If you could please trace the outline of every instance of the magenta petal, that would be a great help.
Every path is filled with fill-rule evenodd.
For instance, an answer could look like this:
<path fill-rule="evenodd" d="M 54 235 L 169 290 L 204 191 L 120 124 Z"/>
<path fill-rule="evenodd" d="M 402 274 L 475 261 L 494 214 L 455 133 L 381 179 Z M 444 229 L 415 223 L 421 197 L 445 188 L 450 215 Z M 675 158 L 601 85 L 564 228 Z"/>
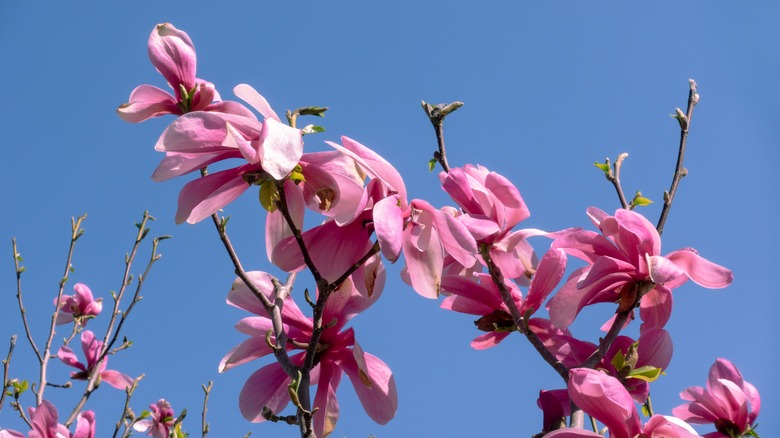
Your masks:
<path fill-rule="evenodd" d="M 559 283 L 565 272 L 567 259 L 564 251 L 560 249 L 550 249 L 542 258 L 535 273 L 525 302 L 523 306 L 525 310 L 530 309 L 539 310 L 547 297 Z"/>
<path fill-rule="evenodd" d="M 709 288 L 722 288 L 728 286 L 733 280 L 733 275 L 731 271 L 723 267 L 713 263 L 699 256 L 696 251 L 691 248 L 685 248 L 671 253 L 665 256 L 684 271 L 689 278 L 701 286 Z"/>
<path fill-rule="evenodd" d="M 386 424 L 394 417 L 398 406 L 398 396 L 395 381 L 391 370 L 382 360 L 370 354 L 364 353 L 356 341 L 351 355 L 343 354 L 340 365 L 349 378 L 361 403 L 370 418 L 380 424 Z"/>
<path fill-rule="evenodd" d="M 330 142 L 325 142 L 338 150 L 354 159 L 363 169 L 370 178 L 380 180 L 391 190 L 397 193 L 402 203 L 401 207 L 405 208 L 405 204 L 407 197 L 404 182 L 397 170 L 381 156 L 369 148 L 350 138 L 343 136 L 341 138 L 343 146 Z"/>
<path fill-rule="evenodd" d="M 117 114 L 124 120 L 131 123 L 138 123 L 148 119 L 168 114 L 181 114 L 181 110 L 176 104 L 175 98 L 167 92 L 159 88 L 149 85 L 143 85 L 139 86 L 132 91 L 128 103 L 121 104 L 117 110 Z"/>
<path fill-rule="evenodd" d="M 523 220 L 527 219 L 530 215 L 530 212 L 526 206 L 518 190 L 508 179 L 501 175 L 494 172 L 490 172 L 485 179 L 485 187 L 491 192 L 504 208 L 505 212 L 504 224 L 498 224 L 502 225 L 502 229 L 509 230 Z"/>
<path fill-rule="evenodd" d="M 400 208 L 398 199 L 395 195 L 381 200 L 374 205 L 373 214 L 373 221 L 376 234 L 384 257 L 391 262 L 395 262 L 399 256 L 402 248 L 402 240 L 404 221 L 403 213 Z"/>
<path fill-rule="evenodd" d="M 603 438 L 603 436 L 597 433 L 591 431 L 580 429 L 559 429 L 549 433 L 543 436 L 546 438 Z"/>
<path fill-rule="evenodd" d="M 276 253 L 276 248 L 283 240 L 291 238 L 293 234 L 282 213 L 279 210 L 267 213 L 265 238 L 266 244 L 266 253 L 269 261 L 276 264 L 274 257 L 279 256 Z M 293 181 L 289 180 L 285 182 L 284 189 L 288 210 L 295 226 L 300 230 L 303 226 L 305 211 L 305 203 L 303 195 L 297 185 Z M 292 263 L 292 269 L 281 268 L 288 272 L 291 272 L 300 268 L 303 264 L 303 259 L 300 251 L 293 250 L 285 252 L 297 260 Z M 293 240 L 290 244 L 297 244 Z"/>
<path fill-rule="evenodd" d="M 313 418 L 313 427 L 315 435 L 319 437 L 326 437 L 335 429 L 340 413 L 336 392 L 341 380 L 342 372 L 335 364 L 330 361 L 324 361 L 319 364 L 320 374 L 313 406 L 318 409 Z"/>
<path fill-rule="evenodd" d="M 185 32 L 179 30 L 169 23 L 164 23 L 156 25 L 148 39 L 148 54 L 152 63 L 172 87 L 176 90 L 181 83 L 188 91 L 195 86 L 196 72 L 196 55 L 193 43 Z"/>
<path fill-rule="evenodd" d="M 582 368 L 570 369 L 568 387 L 569 395 L 573 403 L 608 427 L 612 438 L 631 438 L 641 432 L 641 426 L 633 400 L 630 395 L 618 380 L 600 371 Z"/>
<path fill-rule="evenodd" d="M 474 238 L 464 224 L 454 217 L 439 210 L 432 209 L 433 217 L 433 223 L 437 230 L 440 239 L 445 251 L 461 264 L 466 267 L 470 267 L 477 263 L 476 255 L 477 253 L 477 245 Z M 421 205 L 419 200 L 414 201 L 415 206 Z"/>
<path fill-rule="evenodd" d="M 63 363 L 72 367 L 82 370 L 86 370 L 86 368 L 83 364 L 79 362 L 74 352 L 70 348 L 66 346 L 62 346 L 59 350 L 57 356 Z"/>
<path fill-rule="evenodd" d="M 471 347 L 477 350 L 482 350 L 496 346 L 499 343 L 504 339 L 509 336 L 510 332 L 490 332 L 481 335 L 472 340 L 470 344 Z"/>
<path fill-rule="evenodd" d="M 233 91 L 235 95 L 248 103 L 261 114 L 264 118 L 268 119 L 270 118 L 281 122 L 281 120 L 264 97 L 257 92 L 254 88 L 247 84 L 240 84 L 234 87 Z"/>
<path fill-rule="evenodd" d="M 101 378 L 103 382 L 107 383 L 115 388 L 123 390 L 130 387 L 133 383 L 133 379 L 126 375 L 114 370 L 105 370 L 100 373 Z"/>
<path fill-rule="evenodd" d="M 298 163 L 301 158 L 303 151 L 303 142 L 301 130 L 286 125 L 270 117 L 264 121 L 259 141 L 261 145 L 260 153 L 262 158 L 262 168 L 267 172 L 276 180 L 282 180 Z"/>
<path fill-rule="evenodd" d="M 95 415 L 93 411 L 85 411 L 78 414 L 77 419 L 77 426 L 72 438 L 94 438 L 95 434 Z"/>
<path fill-rule="evenodd" d="M 640 305 L 640 317 L 643 322 L 640 329 L 641 334 L 647 329 L 656 328 L 663 328 L 669 320 L 671 315 L 673 303 L 673 294 L 668 288 L 658 285 L 648 293 L 641 298 Z"/>
<path fill-rule="evenodd" d="M 189 182 L 180 191 L 177 211 L 175 219 L 176 223 L 181 223 L 185 221 L 192 224 L 196 223 L 215 213 L 234 200 L 249 188 L 249 184 L 241 176 L 244 172 L 251 169 L 250 165 L 226 170 L 202 177 Z"/>
<path fill-rule="evenodd" d="M 667 369 L 671 360 L 673 352 L 673 346 L 671 337 L 669 333 L 662 329 L 650 329 L 641 334 L 638 340 L 638 357 L 637 367 L 648 365 L 656 368 Z"/>
<path fill-rule="evenodd" d="M 268 407 L 273 413 L 278 414 L 290 401 L 287 388 L 291 381 L 278 363 L 272 363 L 260 369 L 251 375 L 244 385 L 239 396 L 239 407 L 243 417 L 252 422 L 265 422 L 262 412 L 264 406 Z"/>

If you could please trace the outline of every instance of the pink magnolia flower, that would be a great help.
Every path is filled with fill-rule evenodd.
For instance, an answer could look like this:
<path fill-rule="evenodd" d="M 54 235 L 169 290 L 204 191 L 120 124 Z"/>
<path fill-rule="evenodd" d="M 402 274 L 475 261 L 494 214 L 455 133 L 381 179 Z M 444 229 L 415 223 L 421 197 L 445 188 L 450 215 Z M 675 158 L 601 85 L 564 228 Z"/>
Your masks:
<path fill-rule="evenodd" d="M 32 425 L 32 430 L 28 432 L 27 438 L 94 438 L 95 434 L 95 415 L 93 411 L 85 411 L 78 414 L 76 430 L 73 434 L 63 425 L 58 423 L 58 413 L 56 407 L 47 400 L 43 400 L 40 406 L 36 408 L 31 407 L 28 409 L 29 415 Z M 5 429 L 0 429 L 0 438 L 24 438 L 23 434 L 19 432 Z"/>
<path fill-rule="evenodd" d="M 262 123 L 252 114 L 242 115 L 200 111 L 188 113 L 175 120 L 163 133 L 154 148 L 167 154 L 153 175 L 153 179 L 161 181 L 197 170 L 215 162 L 233 158 L 244 159 L 244 164 L 196 179 L 186 184 L 180 193 L 176 222 L 195 223 L 207 217 L 234 200 L 252 185 L 267 179 L 282 180 L 297 166 L 302 157 L 303 143 L 301 130 L 284 125 L 266 100 L 249 85 L 242 84 L 234 88 L 236 95 L 245 100 L 266 118 Z"/>
<path fill-rule="evenodd" d="M 120 106 L 117 111 L 119 116 L 129 122 L 136 123 L 167 114 L 180 115 L 193 111 L 214 111 L 244 115 L 249 113 L 243 106 L 235 102 L 222 102 L 212 83 L 196 78 L 196 55 L 193 43 L 186 33 L 177 29 L 171 23 L 163 23 L 155 26 L 150 35 L 148 42 L 149 57 L 153 65 L 163 76 L 173 90 L 173 95 L 152 85 L 141 85 L 132 91 L 128 102 Z"/>
<path fill-rule="evenodd" d="M 619 208 L 613 217 L 592 206 L 588 211 L 589 217 L 604 235 L 585 230 L 571 232 L 557 238 L 551 247 L 565 250 L 568 254 L 585 260 L 589 265 L 577 270 L 549 303 L 551 321 L 558 327 L 566 327 L 571 324 L 584 306 L 602 302 L 614 302 L 626 297 L 630 300 L 640 283 L 653 282 L 655 288 L 641 298 L 640 315 L 645 323 L 642 328 L 663 327 L 668 320 L 671 312 L 671 290 L 689 279 L 706 288 L 723 288 L 730 284 L 733 277 L 731 271 L 702 258 L 690 247 L 661 256 L 661 239 L 655 227 L 641 215 L 633 211 Z"/>
<path fill-rule="evenodd" d="M 567 389 L 559 389 L 557 390 L 541 390 L 537 401 L 537 405 L 543 412 L 543 424 L 542 433 L 550 432 L 560 425 L 565 423 L 565 419 L 569 416 L 571 411 L 570 406 L 570 401 Z"/>
<path fill-rule="evenodd" d="M 659 438 L 685 438 L 698 436 L 692 428 L 679 419 L 658 415 L 653 415 L 643 427 L 641 423 L 639 414 L 630 395 L 618 380 L 600 371 L 582 368 L 576 368 L 569 371 L 568 392 L 571 401 L 585 412 L 604 424 L 610 432 L 610 438 L 632 438 L 636 437 Z M 548 434 L 544 437 L 557 438 L 601 437 L 600 434 L 580 429 L 559 429 Z"/>
<path fill-rule="evenodd" d="M 469 278 L 461 276 L 445 276 L 442 282 L 442 289 L 449 294 L 441 303 L 442 308 L 459 312 L 482 316 L 475 323 L 478 329 L 487 332 L 473 340 L 471 344 L 474 349 L 485 349 L 496 345 L 516 329 L 510 313 L 490 275 L 485 273 L 477 273 Z M 525 299 L 516 284 L 510 280 L 505 283 L 521 315 L 528 313 L 533 314 L 542 307 L 542 303 L 562 278 L 566 267 L 566 256 L 562 250 L 549 250 L 539 263 Z M 532 319 L 532 331 L 540 327 L 536 319 Z"/>
<path fill-rule="evenodd" d="M 336 392 L 344 373 L 349 378 L 367 414 L 379 424 L 385 424 L 394 417 L 397 407 L 397 390 L 392 372 L 386 364 L 378 358 L 363 351 L 355 339 L 353 328 L 342 330 L 349 320 L 375 302 L 381 293 L 385 278 L 385 272 L 376 256 L 369 264 L 376 271 L 356 276 L 346 281 L 330 296 L 325 308 L 323 320 L 334 322 L 323 331 L 311 376 L 313 385 L 318 385 L 312 406 L 318 409 L 313 418 L 314 433 L 318 436 L 327 436 L 335 427 L 340 413 Z M 272 353 L 265 338 L 272 325 L 259 301 L 238 278 L 228 296 L 228 303 L 259 315 L 241 320 L 235 328 L 251 337 L 227 353 L 220 364 L 220 372 Z M 261 368 L 249 377 L 239 396 L 239 406 L 243 416 L 253 422 L 265 421 L 262 414 L 264 406 L 277 414 L 289 404 L 288 386 L 292 380 L 275 361 Z M 282 312 L 284 327 L 289 339 L 287 346 L 289 350 L 299 349 L 310 341 L 313 328 L 311 320 L 299 310 L 289 294 L 284 301 Z M 249 272 L 249 276 L 258 288 L 270 298 L 273 294 L 272 276 L 263 272 Z M 298 365 L 302 364 L 305 353 L 299 353 L 290 357 Z M 370 278 L 374 281 L 363 281 Z"/>
<path fill-rule="evenodd" d="M 159 399 L 156 404 L 151 404 L 149 414 L 150 418 L 146 418 L 136 422 L 133 427 L 137 431 L 142 432 L 146 432 L 147 436 L 153 436 L 153 438 L 168 438 L 175 423 L 176 417 L 170 403 L 163 399 Z"/>
<path fill-rule="evenodd" d="M 751 384 L 744 380 L 739 370 L 729 361 L 725 359 L 717 359 L 710 369 L 706 388 L 698 387 L 690 387 L 680 393 L 682 399 L 691 402 L 679 406 L 673 409 L 674 415 L 691 423 L 704 424 L 712 423 L 718 431 L 704 435 L 709 438 L 723 437 L 727 438 L 747 436 L 751 430 L 760 411 L 761 400 L 757 389 Z"/>
<path fill-rule="evenodd" d="M 106 370 L 108 358 L 106 357 L 98 364 L 97 362 L 103 346 L 103 342 L 96 339 L 92 331 L 86 330 L 81 334 L 82 349 L 86 358 L 87 364 L 80 363 L 75 354 L 69 347 L 65 346 L 61 347 L 58 352 L 58 356 L 63 363 L 79 370 L 71 373 L 71 378 L 77 380 L 88 380 L 90 376 L 96 369 L 100 375 L 98 382 L 104 381 L 115 388 L 124 390 L 132 385 L 133 379 L 117 371 L 111 370 Z"/>
<path fill-rule="evenodd" d="M 56 324 L 60 325 L 75 321 L 77 325 L 82 325 L 86 326 L 88 320 L 98 315 L 102 310 L 102 298 L 95 300 L 88 286 L 78 282 L 74 287 L 75 295 L 62 295 L 59 306 L 55 297 L 55 304 L 59 309 L 56 320 Z"/>

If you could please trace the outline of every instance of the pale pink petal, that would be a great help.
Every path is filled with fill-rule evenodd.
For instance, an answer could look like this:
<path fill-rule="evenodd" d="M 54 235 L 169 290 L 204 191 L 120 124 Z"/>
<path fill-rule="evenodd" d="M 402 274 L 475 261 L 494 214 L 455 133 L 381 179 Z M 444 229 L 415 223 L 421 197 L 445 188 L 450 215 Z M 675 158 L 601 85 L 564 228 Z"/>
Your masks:
<path fill-rule="evenodd" d="M 295 167 L 301 158 L 303 151 L 303 142 L 301 130 L 286 125 L 272 118 L 265 120 L 260 135 L 259 143 L 263 169 L 275 179 L 280 180 L 284 179 Z"/>
<path fill-rule="evenodd" d="M 407 270 L 412 288 L 419 294 L 424 297 L 433 299 L 437 298 L 440 292 L 441 278 L 444 256 L 441 246 L 437 243 L 429 246 L 427 251 L 421 251 L 415 247 L 412 241 L 410 227 L 404 231 L 403 245 L 403 249 Z M 435 229 L 431 233 L 433 234 L 437 233 Z M 436 235 L 436 241 L 438 241 L 438 235 Z"/>
<path fill-rule="evenodd" d="M 152 176 L 152 180 L 160 182 L 168 179 L 186 174 L 205 167 L 215 162 L 231 158 L 241 158 L 241 153 L 237 150 L 226 150 L 226 151 L 207 153 L 192 153 L 166 152 L 165 156 L 158 165 Z"/>
<path fill-rule="evenodd" d="M 688 277 L 699 285 L 709 288 L 722 288 L 728 286 L 733 280 L 733 275 L 731 271 L 723 267 L 713 263 L 699 256 L 695 250 L 691 248 L 687 248 L 668 253 L 666 257 L 683 270 Z"/>
<path fill-rule="evenodd" d="M 643 431 L 646 436 L 652 437 L 675 438 L 686 438 L 699 437 L 699 435 L 688 425 L 681 420 L 673 417 L 667 417 L 660 415 L 653 415 L 645 425 Z"/>
<path fill-rule="evenodd" d="M 669 259 L 661 256 L 647 256 L 647 262 L 650 267 L 650 277 L 654 283 L 661 285 L 670 282 L 683 275 L 684 275 L 684 271 Z"/>
<path fill-rule="evenodd" d="M 133 379 L 126 375 L 114 370 L 105 370 L 100 373 L 101 378 L 103 382 L 107 383 L 115 388 L 123 390 L 132 386 L 133 382 Z"/>
<path fill-rule="evenodd" d="M 228 370 L 236 366 L 243 364 L 272 353 L 274 352 L 267 344 L 265 336 L 261 337 L 253 337 L 244 341 L 234 348 L 227 354 L 223 358 L 220 362 L 218 369 L 220 373 Z"/>
<path fill-rule="evenodd" d="M 185 32 L 179 30 L 169 23 L 163 23 L 155 26 L 148 40 L 148 52 L 151 62 L 175 90 L 182 84 L 188 91 L 195 86 L 196 72 L 196 55 L 193 43 Z"/>
<path fill-rule="evenodd" d="M 398 199 L 395 195 L 381 200 L 374 205 L 373 212 L 373 221 L 375 230 L 383 256 L 392 263 L 396 261 L 400 254 L 402 248 L 402 244 L 404 220 L 403 213 L 400 208 Z"/>
<path fill-rule="evenodd" d="M 341 138 L 343 146 L 330 142 L 325 142 L 338 150 L 354 159 L 363 169 L 370 178 L 380 180 L 391 190 L 397 193 L 402 204 L 401 207 L 405 209 L 407 200 L 405 185 L 401 176 L 395 168 L 382 157 L 371 149 L 348 137 L 342 136 Z"/>
<path fill-rule="evenodd" d="M 249 184 L 242 178 L 243 173 L 253 170 L 252 164 L 229 169 L 202 177 L 189 182 L 182 189 L 179 194 L 178 207 L 175 219 L 176 224 L 186 221 L 192 224 L 196 223 L 215 213 L 238 197 L 249 188 Z"/>
<path fill-rule="evenodd" d="M 230 122 L 226 122 L 226 135 L 221 145 L 231 149 L 235 149 L 239 150 L 244 159 L 251 164 L 257 164 L 260 160 L 259 152 L 255 149 L 251 141 L 245 139 L 242 133 L 232 126 Z"/>
<path fill-rule="evenodd" d="M 117 110 L 117 114 L 124 120 L 131 123 L 138 123 L 148 119 L 168 114 L 181 114 L 181 110 L 176 104 L 176 99 L 167 92 L 159 88 L 149 85 L 144 84 L 137 87 L 131 92 L 128 103 L 121 104 Z"/>
<path fill-rule="evenodd" d="M 235 95 L 248 103 L 262 115 L 266 119 L 270 118 L 280 122 L 281 120 L 264 97 L 257 92 L 254 88 L 247 84 L 240 84 L 234 87 L 233 91 Z"/>
<path fill-rule="evenodd" d="M 25 438 L 24 434 L 21 433 L 16 431 L 4 429 L 0 429 L 0 438 Z"/>

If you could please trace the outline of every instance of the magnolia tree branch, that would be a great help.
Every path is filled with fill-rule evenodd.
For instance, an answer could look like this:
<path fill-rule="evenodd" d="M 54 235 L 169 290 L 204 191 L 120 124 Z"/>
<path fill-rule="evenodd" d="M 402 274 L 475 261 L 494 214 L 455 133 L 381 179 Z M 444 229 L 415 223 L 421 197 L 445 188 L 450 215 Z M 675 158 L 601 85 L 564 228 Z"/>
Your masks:
<path fill-rule="evenodd" d="M 211 390 L 213 386 L 213 381 L 209 381 L 207 385 L 201 385 L 204 392 L 204 398 L 201 418 L 201 422 L 202 438 L 206 438 L 209 431 L 209 425 L 206 420 L 206 416 L 208 409 L 208 402 Z"/>
<path fill-rule="evenodd" d="M 147 212 L 143 214 L 142 221 L 136 224 L 138 231 L 131 252 L 125 255 L 125 269 L 123 273 L 122 282 L 118 292 L 114 296 L 114 305 L 106 332 L 103 339 L 103 346 L 94 368 L 88 378 L 87 387 L 66 421 L 64 426 L 69 427 L 75 419 L 97 387 L 100 374 L 100 365 L 107 355 L 128 347 L 129 343 L 125 341 L 119 348 L 114 351 L 110 350 L 118 338 L 124 323 L 137 302 L 141 300 L 140 293 L 145 279 L 148 275 L 153 265 L 162 256 L 156 253 L 159 242 L 171 236 L 163 236 L 153 239 L 150 258 L 143 274 L 139 275 L 137 284 L 131 301 L 124 313 L 119 310 L 120 305 L 128 286 L 132 283 L 131 269 L 141 243 L 150 230 L 146 225 L 148 221 L 155 219 Z M 117 324 L 117 316 L 122 315 Z M 114 324 L 118 325 L 114 332 Z"/>
<path fill-rule="evenodd" d="M 42 404 L 44 391 L 47 384 L 47 368 L 48 362 L 51 357 L 50 350 L 55 333 L 55 329 L 57 317 L 61 303 L 64 287 L 72 270 L 72 260 L 76 242 L 79 237 L 83 235 L 84 231 L 81 227 L 82 223 L 86 218 L 86 214 L 71 220 L 71 240 L 66 261 L 65 271 L 59 283 L 59 288 L 55 308 L 52 314 L 49 330 L 49 334 L 43 350 L 43 359 L 40 365 L 40 382 L 37 395 L 36 406 Z"/>
<path fill-rule="evenodd" d="M 422 107 L 434 128 L 437 137 L 438 149 L 433 155 L 432 163 L 438 162 L 445 172 L 449 172 L 450 168 L 447 159 L 444 139 L 443 122 L 445 117 L 465 104 L 458 101 L 448 104 L 431 105 L 422 100 Z M 431 169 L 435 166 L 432 164 Z"/>
<path fill-rule="evenodd" d="M 12 245 L 17 283 L 17 300 L 23 325 L 27 339 L 31 346 L 40 364 L 43 364 L 43 357 L 36 345 L 30 331 L 28 322 L 26 318 L 26 310 L 23 304 L 22 291 L 21 274 L 25 271 L 24 267 L 19 265 L 22 259 L 20 254 L 18 253 L 17 248 L 16 240 L 15 237 L 12 241 Z"/>
<path fill-rule="evenodd" d="M 666 221 L 680 181 L 683 177 L 687 175 L 687 170 L 683 166 L 685 152 L 687 139 L 694 107 L 699 102 L 699 96 L 696 83 L 693 79 L 689 79 L 689 92 L 687 110 L 684 115 L 678 107 L 674 116 L 678 121 L 680 126 L 680 138 L 677 161 L 671 185 L 669 191 L 664 191 L 664 203 L 658 223 L 656 227 L 660 236 L 663 232 Z"/>
<path fill-rule="evenodd" d="M 129 417 L 133 423 L 137 420 L 136 419 L 129 406 L 129 403 L 132 396 L 140 381 L 145 375 L 141 375 L 134 380 L 132 385 L 125 390 L 126 396 L 121 418 L 116 422 L 115 426 L 115 430 L 111 438 L 116 438 L 122 425 L 124 425 L 126 431 L 130 427 L 130 423 L 126 422 Z"/>
<path fill-rule="evenodd" d="M 6 359 L 2 360 L 3 368 L 3 385 L 2 392 L 0 395 L 0 410 L 2 410 L 8 388 L 13 385 L 8 380 L 10 363 L 12 356 L 16 343 L 17 335 L 12 335 L 10 339 L 10 344 L 8 353 Z"/>

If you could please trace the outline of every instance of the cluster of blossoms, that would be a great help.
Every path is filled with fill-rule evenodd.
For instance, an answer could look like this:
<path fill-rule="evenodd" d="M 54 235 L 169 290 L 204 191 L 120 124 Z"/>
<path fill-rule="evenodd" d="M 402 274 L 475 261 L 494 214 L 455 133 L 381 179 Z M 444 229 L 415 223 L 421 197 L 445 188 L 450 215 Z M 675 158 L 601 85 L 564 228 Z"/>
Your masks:
<path fill-rule="evenodd" d="M 176 222 L 196 223 L 214 214 L 254 185 L 259 187 L 266 210 L 266 252 L 271 263 L 288 273 L 309 269 L 317 281 L 316 306 L 306 297 L 319 316 L 306 317 L 289 294 L 278 296 L 278 281 L 266 272 L 248 272 L 234 281 L 227 303 L 255 314 L 240 321 L 235 328 L 250 337 L 222 358 L 220 372 L 262 357 L 303 350 L 288 357 L 296 369 L 305 369 L 317 389 L 311 411 L 314 434 L 324 437 L 333 431 L 340 414 L 335 392 L 346 373 L 368 415 L 382 425 L 394 417 L 398 405 L 393 373 L 382 360 L 363 351 L 347 322 L 379 299 L 386 279 L 382 258 L 394 263 L 404 254 L 403 278 L 419 295 L 434 299 L 442 297 L 441 308 L 478 316 L 477 329 L 484 332 L 471 342 L 476 350 L 495 346 L 514 331 L 525 334 L 565 369 L 567 390 L 544 391 L 538 402 L 545 414 L 544 432 L 552 431 L 558 418 L 570 415 L 570 401 L 604 424 L 613 437 L 655 436 L 684 437 L 696 435 L 685 421 L 714 423 L 721 436 L 739 436 L 750 431 L 761 404 L 756 391 L 729 362 L 721 361 L 706 390 L 691 387 L 682 397 L 694 403 L 675 409 L 675 417 L 654 415 L 642 426 L 634 403 L 646 402 L 650 383 L 672 360 L 672 340 L 664 328 L 672 313 L 672 290 L 689 279 L 706 288 L 723 288 L 732 282 L 732 272 L 707 260 L 688 247 L 662 256 L 659 232 L 645 217 L 629 209 L 619 209 L 612 215 L 591 207 L 587 214 L 599 231 L 514 229 L 531 214 L 517 188 L 508 179 L 481 166 L 467 165 L 440 173 L 442 187 L 456 205 L 437 208 L 422 199 L 409 199 L 403 179 L 394 167 L 373 150 L 346 136 L 323 152 L 303 152 L 303 130 L 284 124 L 265 99 L 249 85 L 238 85 L 233 92 L 263 117 L 262 122 L 249 107 L 221 99 L 213 84 L 196 77 L 196 52 L 188 35 L 169 24 L 159 24 L 152 32 L 148 42 L 150 60 L 173 90 L 173 95 L 150 85 L 139 85 L 117 112 L 125 121 L 136 122 L 168 114 L 178 116 L 161 135 L 154 148 L 166 154 L 152 176 L 159 181 L 201 170 L 203 175 L 185 184 L 180 193 Z M 289 393 L 297 377 L 276 361 L 259 369 L 248 379 L 238 399 L 242 415 L 255 423 L 272 418 L 292 400 L 301 412 L 307 410 Z M 575 338 L 569 328 L 584 307 L 598 303 L 617 303 L 616 315 L 603 326 L 604 332 L 629 324 L 637 307 L 642 321 L 638 339 L 616 335 L 608 348 Z M 540 259 L 527 239 L 538 236 L 553 240 Z M 284 333 L 278 333 L 265 298 L 280 309 Z M 234 158 L 238 165 L 207 175 L 206 166 Z M 318 226 L 304 229 L 305 210 L 324 216 Z M 572 437 L 601 435 L 583 431 L 557 430 L 547 436 Z M 563 282 L 569 256 L 586 262 Z M 81 365 L 66 350 L 60 358 L 86 372 L 97 364 Z M 283 353 L 274 345 L 284 335 Z M 534 315 L 546 307 L 550 318 Z M 157 428 L 166 415 L 157 413 Z M 622 323 L 617 314 L 629 313 Z M 118 380 L 107 374 L 103 380 Z"/>

